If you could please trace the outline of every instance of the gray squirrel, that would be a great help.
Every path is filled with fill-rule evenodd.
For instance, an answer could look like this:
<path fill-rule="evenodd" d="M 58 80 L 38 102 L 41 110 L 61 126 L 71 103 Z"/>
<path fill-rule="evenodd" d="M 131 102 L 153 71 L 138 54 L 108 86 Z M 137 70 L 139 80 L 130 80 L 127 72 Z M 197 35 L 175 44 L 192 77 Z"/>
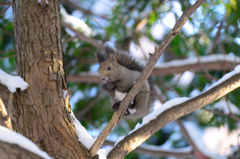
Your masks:
<path fill-rule="evenodd" d="M 116 51 L 112 48 L 108 46 L 105 47 L 105 52 L 98 52 L 96 53 L 99 64 L 100 65 L 98 71 L 101 79 L 103 83 L 102 88 L 108 92 L 112 106 L 112 108 L 115 112 L 119 107 L 120 103 L 124 98 L 133 86 L 139 77 L 144 67 L 138 62 L 128 53 L 120 50 L 116 50 Z M 139 92 L 134 99 L 129 105 L 123 117 L 127 119 L 134 120 L 138 119 L 143 117 L 149 113 L 155 100 L 154 85 L 150 77 L 144 84 Z"/>

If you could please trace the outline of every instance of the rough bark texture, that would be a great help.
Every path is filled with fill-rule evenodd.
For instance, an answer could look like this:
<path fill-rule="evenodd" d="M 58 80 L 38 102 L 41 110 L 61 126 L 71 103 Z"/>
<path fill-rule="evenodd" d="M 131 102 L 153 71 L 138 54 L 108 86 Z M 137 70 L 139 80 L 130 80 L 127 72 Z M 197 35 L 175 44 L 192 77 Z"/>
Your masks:
<path fill-rule="evenodd" d="M 61 41 L 61 36 L 59 10 L 60 5 L 58 0 L 52 0 L 46 5 L 42 5 L 38 3 L 38 0 L 14 0 L 12 1 L 14 16 L 14 31 L 18 71 L 19 69 L 19 74 L 29 85 L 28 89 L 24 91 L 15 93 L 16 102 L 13 107 L 13 112 L 12 121 L 14 130 L 24 135 L 37 144 L 41 149 L 45 151 L 51 156 L 55 158 L 88 158 L 89 154 L 87 149 L 78 142 L 74 126 L 69 115 L 70 108 L 68 104 L 65 104 L 63 97 L 63 90 L 66 85 L 65 84 L 63 65 L 63 57 Z"/>
<path fill-rule="evenodd" d="M 3 159 L 41 159 L 43 158 L 39 156 L 29 151 L 28 151 L 21 147 L 15 144 L 11 144 L 0 141 L 0 158 Z"/>

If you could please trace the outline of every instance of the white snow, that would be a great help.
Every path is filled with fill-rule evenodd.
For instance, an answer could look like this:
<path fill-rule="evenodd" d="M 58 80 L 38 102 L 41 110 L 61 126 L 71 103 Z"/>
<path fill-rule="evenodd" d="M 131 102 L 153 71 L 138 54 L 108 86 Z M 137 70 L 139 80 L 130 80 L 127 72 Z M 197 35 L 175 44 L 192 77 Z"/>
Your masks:
<path fill-rule="evenodd" d="M 95 142 L 96 138 L 93 138 L 81 124 L 76 118 L 72 112 L 71 111 L 70 115 L 72 119 L 76 129 L 76 132 L 79 138 L 78 140 L 88 149 L 90 149 L 94 142 Z"/>
<path fill-rule="evenodd" d="M 96 140 L 98 138 L 93 138 L 81 124 L 76 118 L 74 114 L 71 111 L 70 116 L 72 119 L 75 126 L 76 132 L 78 136 L 78 140 L 88 149 L 90 149 Z M 101 149 L 96 153 L 99 155 L 100 159 L 106 159 L 106 157 L 109 151 L 108 149 Z"/>
<path fill-rule="evenodd" d="M 128 93 L 123 93 L 116 90 L 115 91 L 115 99 L 119 101 L 122 101 L 125 97 L 127 94 Z"/>
<path fill-rule="evenodd" d="M 89 37 L 90 36 L 94 35 L 95 34 L 89 26 L 83 21 L 73 16 L 68 14 L 65 9 L 61 6 L 60 7 L 60 13 L 62 16 L 62 20 L 66 23 L 70 25 L 75 29 L 79 31 L 84 34 L 84 35 Z M 65 30 L 67 31 L 69 35 L 74 36 L 75 36 L 75 33 L 74 33 L 68 29 Z"/>
<path fill-rule="evenodd" d="M 232 103 L 228 100 L 227 102 L 224 98 L 219 101 L 220 102 L 215 103 L 213 107 L 212 108 L 212 109 L 216 109 L 222 111 L 223 111 L 223 113 L 227 115 L 231 113 L 230 112 L 233 114 L 240 115 L 240 111 L 238 107 L 237 107 Z M 230 107 L 230 111 L 229 109 Z"/>
<path fill-rule="evenodd" d="M 214 83 L 209 87 L 204 91 L 206 91 L 220 84 L 230 78 L 236 74 L 238 74 L 240 71 L 240 65 L 237 65 L 234 70 L 226 74 L 220 79 Z"/>
<path fill-rule="evenodd" d="M 1 126 L 0 127 L 0 140 L 4 142 L 6 142 L 12 144 L 16 144 L 25 149 L 32 152 L 33 153 L 38 155 L 45 159 L 52 159 L 47 153 L 41 150 L 30 140 L 24 136 L 20 134 L 10 130 L 5 127 Z"/>
<path fill-rule="evenodd" d="M 240 58 L 238 56 L 232 55 L 216 54 L 213 55 L 203 56 L 198 57 L 200 58 L 200 62 L 204 64 L 205 63 L 215 62 L 220 61 L 224 61 L 236 63 L 240 63 Z M 188 65 L 195 64 L 199 63 L 198 62 L 198 58 L 196 57 L 190 57 L 190 58 L 179 60 L 174 60 L 167 62 L 162 63 L 158 63 L 155 67 L 156 68 L 161 68 L 176 67 Z"/>
<path fill-rule="evenodd" d="M 24 90 L 29 86 L 28 83 L 27 83 L 19 76 L 13 76 L 8 74 L 2 70 L 0 68 L 0 83 L 1 83 L 8 87 L 9 91 L 13 93 L 15 92 L 17 88 L 21 88 L 19 89 Z"/>

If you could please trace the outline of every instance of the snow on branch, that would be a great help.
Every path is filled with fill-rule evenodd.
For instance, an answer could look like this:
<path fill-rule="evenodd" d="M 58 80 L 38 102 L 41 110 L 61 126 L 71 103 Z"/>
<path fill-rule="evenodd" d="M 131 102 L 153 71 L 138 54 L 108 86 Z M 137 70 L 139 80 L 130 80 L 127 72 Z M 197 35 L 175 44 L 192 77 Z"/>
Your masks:
<path fill-rule="evenodd" d="M 130 132 L 128 136 L 127 136 L 115 146 L 112 150 L 108 155 L 108 157 L 114 157 L 114 154 L 124 153 L 128 153 L 135 148 L 141 144 L 164 126 L 170 122 L 178 118 L 190 113 L 207 105 L 222 97 L 240 86 L 240 64 L 234 70 L 230 72 L 225 75 L 218 81 L 214 83 L 206 90 L 200 94 L 194 97 L 190 98 L 182 97 L 184 98 L 178 98 L 171 100 L 167 102 L 157 109 L 148 115 L 143 118 L 143 122 L 140 124 L 138 123 L 133 131 Z M 124 149 L 124 147 L 132 147 L 128 150 Z M 129 142 L 130 139 L 133 142 Z"/>
<path fill-rule="evenodd" d="M 6 128 L 2 126 L 0 126 L 0 141 L 6 142 L 12 144 L 16 144 L 25 149 L 39 156 L 40 156 L 45 159 L 52 159 L 47 153 L 39 149 L 37 145 L 35 144 L 30 140 L 21 134 L 17 133 Z"/>
<path fill-rule="evenodd" d="M 8 74 L 0 69 L 0 83 L 1 83 L 6 86 L 8 87 L 9 91 L 13 93 L 15 92 L 17 88 L 21 88 L 19 89 L 24 90 L 29 86 L 28 83 L 27 83 L 19 76 L 13 76 Z"/>
<path fill-rule="evenodd" d="M 82 125 L 76 118 L 74 114 L 73 113 L 72 111 L 70 114 L 70 116 L 75 126 L 76 132 L 78 136 L 78 141 L 79 141 L 88 149 L 90 149 L 94 142 L 95 142 L 96 138 L 93 138 Z M 105 149 L 101 149 L 96 153 L 99 155 L 99 159 L 106 159 L 107 151 Z"/>
<path fill-rule="evenodd" d="M 184 59 L 178 60 L 173 60 L 168 62 L 160 63 L 155 66 L 155 68 L 164 68 L 175 67 L 179 67 L 183 66 L 196 64 L 200 61 L 203 64 L 207 63 L 220 62 L 226 61 L 227 62 L 237 63 L 239 64 L 240 62 L 240 58 L 238 56 L 232 55 L 218 54 L 214 54 L 212 55 L 203 56 L 197 57 L 192 57 Z M 199 57 L 199 60 L 198 59 Z"/>
<path fill-rule="evenodd" d="M 178 73 L 182 73 L 186 71 L 202 71 L 202 69 L 199 64 L 197 60 L 197 58 L 193 57 L 190 58 L 177 60 L 173 60 L 168 62 L 158 63 L 154 68 L 152 72 L 152 75 L 156 76 L 161 75 L 161 76 L 166 75 L 170 75 Z M 206 70 L 210 71 L 217 70 L 231 70 L 238 64 L 240 64 L 240 59 L 238 56 L 232 55 L 216 54 L 214 55 L 203 56 L 199 57 L 199 58 L 202 64 L 204 64 Z M 69 75 L 67 76 L 67 80 L 68 82 L 87 83 L 100 83 L 101 81 L 99 77 L 97 72 L 83 72 L 76 75 Z"/>
<path fill-rule="evenodd" d="M 84 35 L 88 37 L 93 35 L 95 34 L 89 26 L 83 21 L 78 18 L 68 14 L 66 10 L 62 7 L 64 6 L 60 6 L 60 14 L 62 15 L 62 19 L 65 23 L 70 25 L 73 29 L 77 30 L 84 34 Z M 70 30 L 67 28 L 66 27 L 66 31 L 69 35 L 74 36 L 75 36 L 75 33 Z"/>

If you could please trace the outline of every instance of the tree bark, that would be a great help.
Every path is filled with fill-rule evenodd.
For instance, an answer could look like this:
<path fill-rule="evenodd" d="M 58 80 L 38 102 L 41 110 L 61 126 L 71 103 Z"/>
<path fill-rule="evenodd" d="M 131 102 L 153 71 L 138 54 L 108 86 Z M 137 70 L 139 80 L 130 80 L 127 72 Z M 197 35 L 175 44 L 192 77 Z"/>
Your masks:
<path fill-rule="evenodd" d="M 3 159 L 17 159 L 15 158 L 22 159 L 41 159 L 43 158 L 39 156 L 19 146 L 15 144 L 12 144 L 0 141 L 0 158 Z"/>
<path fill-rule="evenodd" d="M 14 130 L 26 136 L 51 156 L 55 158 L 89 158 L 89 154 L 88 151 L 78 140 L 73 123 L 69 115 L 71 109 L 68 103 L 63 100 L 63 89 L 66 89 L 66 85 L 64 76 L 62 47 L 61 42 L 61 34 L 60 19 L 59 15 L 60 5 L 58 0 L 47 1 L 50 3 L 43 5 L 39 4 L 37 0 L 32 1 L 26 0 L 13 0 L 12 4 L 14 16 L 14 29 L 17 63 L 19 74 L 29 85 L 28 89 L 24 91 L 15 93 L 16 102 L 13 106 L 13 112 L 12 121 Z"/>

